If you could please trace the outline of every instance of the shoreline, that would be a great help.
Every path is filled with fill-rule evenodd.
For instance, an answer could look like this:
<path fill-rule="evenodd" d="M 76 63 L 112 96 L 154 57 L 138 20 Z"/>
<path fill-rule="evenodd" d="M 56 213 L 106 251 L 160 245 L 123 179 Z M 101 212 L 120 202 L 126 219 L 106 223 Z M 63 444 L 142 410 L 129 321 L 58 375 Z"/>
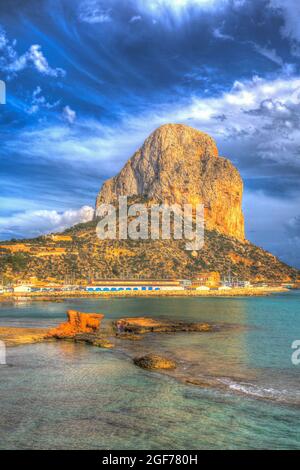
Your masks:
<path fill-rule="evenodd" d="M 217 290 L 205 291 L 188 290 L 180 291 L 176 290 L 162 291 L 130 291 L 108 292 L 80 292 L 76 291 L 60 292 L 52 292 L 48 293 L 42 292 L 20 293 L 10 293 L 0 294 L 0 303 L 12 302 L 35 301 L 54 301 L 61 302 L 66 299 L 75 298 L 81 299 L 90 298 L 94 299 L 109 298 L 133 298 L 166 297 L 217 297 L 266 296 L 278 293 L 288 292 L 289 289 L 282 287 L 252 287 L 250 288 L 233 288 L 229 290 Z"/>
<path fill-rule="evenodd" d="M 251 390 L 251 381 L 246 379 L 240 380 L 233 376 L 226 376 L 213 375 L 203 372 L 195 376 L 185 371 L 185 367 L 176 367 L 173 369 L 164 368 L 152 369 L 143 369 L 147 373 L 155 373 L 164 376 L 188 386 L 203 389 L 209 389 L 221 392 L 230 393 L 262 401 L 270 401 L 287 404 L 287 402 L 282 401 L 275 397 L 262 394 L 258 394 Z M 0 327 L 0 339 L 5 342 L 8 349 L 20 346 L 27 346 L 39 343 L 56 343 L 71 342 L 75 344 L 85 344 L 86 347 L 94 347 L 107 348 L 107 346 L 94 344 L 85 338 L 80 339 L 72 338 L 62 338 L 60 339 L 48 336 L 50 329 L 14 327 Z M 148 352 L 153 350 L 146 335 L 142 333 L 140 341 L 130 341 L 130 338 L 121 339 L 115 335 L 115 344 L 112 348 L 108 347 L 109 351 L 113 354 L 119 355 L 130 360 L 134 365 L 136 355 L 142 347 L 144 356 Z M 176 357 L 168 355 L 161 358 L 165 360 L 175 360 L 176 365 L 180 364 Z M 111 339 L 109 333 L 105 332 L 102 339 Z M 169 334 L 171 333 L 156 332 L 150 334 Z M 198 332 L 190 332 L 194 335 Z M 187 361 L 184 365 L 190 365 Z M 176 331 L 171 334 L 176 334 Z"/>
<path fill-rule="evenodd" d="M 4 342 L 7 347 L 15 347 L 24 345 L 28 345 L 36 343 L 45 341 L 47 334 L 49 330 L 48 328 L 38 328 L 16 327 L 12 327 L 0 326 L 0 340 Z"/>
<path fill-rule="evenodd" d="M 239 371 L 219 371 L 210 368 L 208 364 L 201 365 L 191 356 L 183 351 L 165 348 L 162 341 L 157 338 L 161 335 L 170 335 L 174 336 L 184 334 L 199 335 L 199 346 L 201 335 L 217 335 L 221 332 L 229 329 L 231 336 L 245 328 L 250 327 L 232 323 L 228 324 L 222 323 L 178 321 L 172 320 L 146 317 L 123 317 L 116 319 L 104 319 L 104 314 L 79 312 L 75 310 L 67 310 L 67 322 L 59 323 L 56 327 L 40 328 L 12 327 L 0 327 L 0 339 L 9 348 L 31 345 L 35 343 L 48 343 L 71 342 L 75 344 L 83 344 L 89 347 L 94 347 L 111 350 L 113 354 L 120 354 L 128 359 L 137 366 L 151 373 L 157 373 L 162 376 L 166 376 L 184 384 L 198 388 L 211 389 L 228 392 L 258 400 L 271 401 L 288 404 L 294 404 L 289 397 L 281 396 L 279 392 L 270 393 L 269 389 L 263 384 L 256 382 L 256 376 L 249 368 L 244 375 Z"/>

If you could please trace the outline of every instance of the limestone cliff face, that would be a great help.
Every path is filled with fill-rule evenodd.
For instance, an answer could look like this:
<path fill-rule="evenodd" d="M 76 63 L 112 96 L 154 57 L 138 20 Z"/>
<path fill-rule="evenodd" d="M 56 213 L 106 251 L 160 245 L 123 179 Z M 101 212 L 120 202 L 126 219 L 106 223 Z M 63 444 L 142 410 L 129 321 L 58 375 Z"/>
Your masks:
<path fill-rule="evenodd" d="M 102 203 L 112 203 L 120 196 L 144 196 L 156 202 L 168 204 L 203 203 L 205 207 L 205 220 L 206 228 L 213 229 L 242 241 L 244 240 L 244 220 L 241 207 L 242 203 L 243 183 L 238 171 L 229 160 L 219 157 L 217 147 L 213 139 L 206 134 L 190 127 L 179 124 L 169 124 L 160 127 L 149 136 L 141 147 L 128 161 L 118 175 L 106 181 L 103 185 L 96 201 L 96 209 Z"/>

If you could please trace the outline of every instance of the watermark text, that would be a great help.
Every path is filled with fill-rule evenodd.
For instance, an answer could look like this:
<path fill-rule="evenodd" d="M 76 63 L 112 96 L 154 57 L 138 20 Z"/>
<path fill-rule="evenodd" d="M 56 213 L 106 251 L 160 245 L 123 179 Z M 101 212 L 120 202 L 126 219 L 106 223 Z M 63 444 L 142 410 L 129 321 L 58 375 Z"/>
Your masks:
<path fill-rule="evenodd" d="M 114 240 L 127 240 L 128 238 L 132 240 L 168 240 L 173 239 L 186 241 L 185 250 L 197 251 L 204 247 L 204 204 L 198 204 L 194 207 L 190 204 L 183 204 L 183 206 L 176 204 L 171 205 L 163 204 L 152 204 L 151 206 L 139 203 L 128 206 L 126 196 L 120 196 L 118 199 L 118 206 L 110 204 L 101 204 L 97 209 L 96 214 L 100 219 L 97 225 L 96 232 L 99 239 L 103 240 L 107 239 Z"/>

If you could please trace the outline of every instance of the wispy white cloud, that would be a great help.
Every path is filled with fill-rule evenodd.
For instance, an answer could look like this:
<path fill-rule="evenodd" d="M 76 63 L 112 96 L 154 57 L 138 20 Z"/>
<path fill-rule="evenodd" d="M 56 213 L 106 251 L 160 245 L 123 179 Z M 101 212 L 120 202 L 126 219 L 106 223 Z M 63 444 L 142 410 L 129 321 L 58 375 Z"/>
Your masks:
<path fill-rule="evenodd" d="M 257 52 L 271 61 L 278 65 L 282 67 L 284 65 L 284 61 L 283 60 L 278 54 L 274 48 L 272 49 L 265 47 L 259 46 L 258 44 L 254 44 L 254 46 Z"/>
<path fill-rule="evenodd" d="M 217 28 L 213 29 L 213 36 L 217 39 L 219 39 L 227 41 L 231 41 L 235 39 L 230 35 L 227 34 L 223 32 L 221 28 Z"/>
<path fill-rule="evenodd" d="M 136 16 L 132 16 L 129 22 L 132 23 L 138 22 L 142 20 L 142 17 L 139 15 L 134 15 Z"/>
<path fill-rule="evenodd" d="M 31 45 L 28 50 L 23 55 L 18 55 L 16 48 L 17 43 L 16 40 L 10 41 L 7 37 L 6 33 L 3 28 L 0 28 L 0 50 L 1 54 L 0 61 L 0 70 L 5 73 L 9 77 L 13 76 L 27 68 L 32 67 L 41 74 L 53 77 L 60 77 L 65 75 L 65 71 L 60 68 L 52 68 L 49 64 L 43 53 L 40 45 L 36 44 Z"/>
<path fill-rule="evenodd" d="M 45 96 L 43 96 L 41 87 L 37 86 L 33 92 L 32 94 L 30 106 L 26 110 L 28 114 L 35 114 L 42 109 L 47 109 L 49 110 L 56 107 L 59 103 L 60 101 L 59 100 L 55 102 L 51 103 L 50 103 L 46 100 Z"/>
<path fill-rule="evenodd" d="M 153 12 L 158 12 L 166 8 L 175 12 L 179 12 L 189 7 L 198 7 L 204 9 L 209 9 L 214 8 L 218 6 L 222 6 L 228 2 L 228 0 L 149 0 L 146 2 L 142 0 L 141 1 L 137 0 L 139 4 L 143 4 L 143 7 Z"/>
<path fill-rule="evenodd" d="M 278 53 L 275 48 L 264 46 L 258 44 L 253 41 L 247 41 L 243 44 L 247 44 L 253 47 L 257 53 L 264 57 L 275 64 L 281 68 L 281 72 L 283 75 L 290 76 L 295 75 L 297 68 L 295 63 L 285 62 L 281 56 Z"/>
<path fill-rule="evenodd" d="M 37 210 L 20 212 L 8 217 L 0 217 L 0 232 L 5 234 L 8 238 L 10 233 L 12 236 L 25 237 L 34 237 L 42 234 L 56 232 L 60 232 L 75 224 L 92 220 L 94 213 L 94 209 L 89 206 L 84 206 L 79 209 L 70 209 L 63 212 L 58 212 L 54 210 Z"/>
<path fill-rule="evenodd" d="M 106 23 L 112 21 L 111 13 L 110 9 L 105 8 L 104 3 L 100 0 L 82 0 L 79 6 L 78 13 L 78 17 L 80 21 L 92 24 L 102 23 Z"/>
<path fill-rule="evenodd" d="M 238 9 L 244 5 L 246 0 L 150 0 L 146 1 L 142 0 L 134 0 L 140 11 L 144 11 L 161 18 L 164 13 L 171 14 L 178 17 L 183 15 L 190 10 L 197 9 L 200 11 L 210 11 L 219 10 L 225 8 L 229 6 L 234 9 Z"/>
<path fill-rule="evenodd" d="M 240 8 L 245 2 L 245 0 L 146 0 L 131 0 L 128 2 L 134 6 L 138 13 L 131 17 L 129 21 L 131 23 L 141 21 L 143 17 L 142 13 L 151 17 L 154 25 L 159 21 L 169 21 L 171 16 L 177 21 L 182 21 L 187 14 L 193 10 L 204 11 L 216 11 L 229 6 L 233 8 Z M 118 6 L 118 2 L 114 0 L 107 2 L 103 0 L 81 0 L 78 9 L 78 17 L 79 21 L 92 24 L 103 23 L 107 23 L 113 20 L 113 10 Z"/>
<path fill-rule="evenodd" d="M 36 69 L 38 71 L 42 74 L 54 77 L 63 76 L 65 75 L 65 71 L 60 68 L 54 68 L 56 69 L 51 68 L 41 49 L 41 45 L 32 45 L 29 50 L 24 56 L 26 60 L 27 64 L 32 63 Z"/>
<path fill-rule="evenodd" d="M 76 116 L 76 112 L 73 110 L 72 110 L 68 105 L 63 108 L 63 119 L 69 123 L 69 124 L 73 124 L 75 122 Z"/>

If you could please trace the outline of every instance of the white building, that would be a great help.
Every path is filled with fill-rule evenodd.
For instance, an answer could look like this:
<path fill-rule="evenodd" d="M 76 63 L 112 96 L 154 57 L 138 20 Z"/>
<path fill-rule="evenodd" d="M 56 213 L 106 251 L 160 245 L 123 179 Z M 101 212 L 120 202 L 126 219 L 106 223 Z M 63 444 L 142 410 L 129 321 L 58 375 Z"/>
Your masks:
<path fill-rule="evenodd" d="M 30 290 L 32 290 L 30 286 L 20 285 L 15 287 L 14 288 L 14 292 L 17 293 L 27 293 L 32 291 Z"/>
<path fill-rule="evenodd" d="M 109 292 L 132 291 L 162 291 L 160 290 L 167 291 L 180 291 L 184 290 L 184 286 L 162 285 L 157 286 L 155 285 L 146 285 L 138 284 L 129 286 L 129 285 L 123 284 L 118 285 L 92 286 L 87 286 L 86 289 L 87 292 Z"/>

